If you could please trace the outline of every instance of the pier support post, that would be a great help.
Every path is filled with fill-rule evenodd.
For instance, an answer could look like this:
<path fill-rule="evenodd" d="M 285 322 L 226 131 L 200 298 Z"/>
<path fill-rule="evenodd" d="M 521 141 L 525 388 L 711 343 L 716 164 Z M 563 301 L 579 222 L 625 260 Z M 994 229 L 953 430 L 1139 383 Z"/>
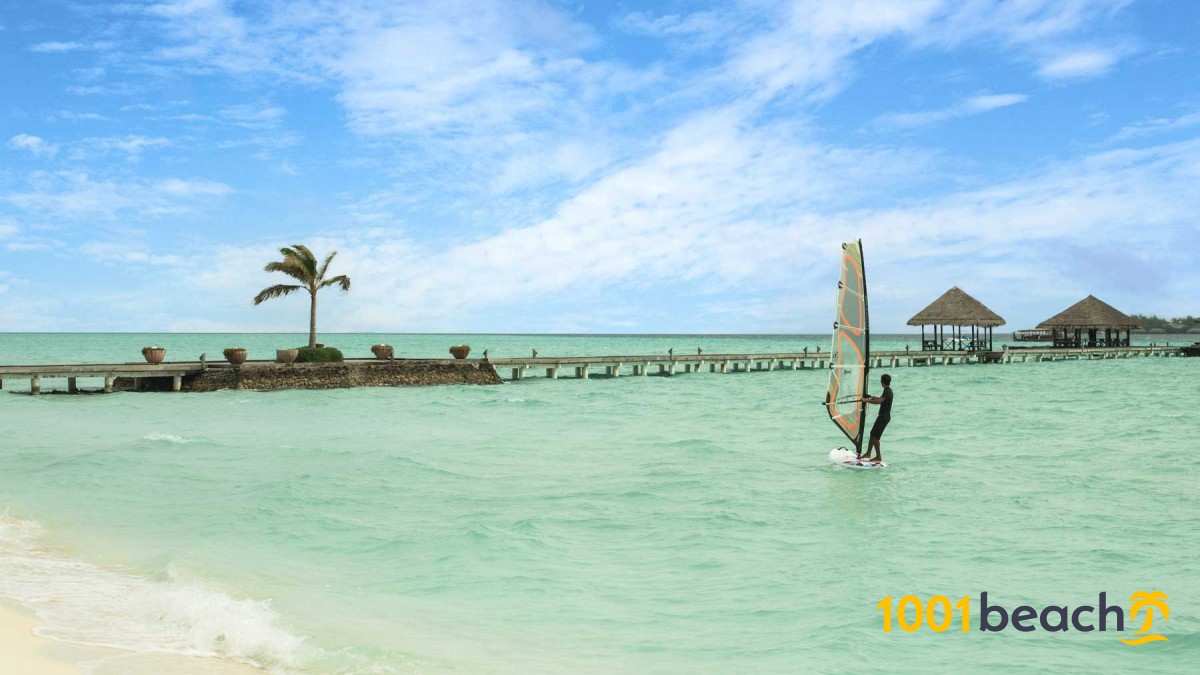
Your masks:
<path fill-rule="evenodd" d="M 41 391 L 41 385 L 40 376 L 34 375 L 31 379 L 31 395 L 40 395 Z"/>
<path fill-rule="evenodd" d="M 553 379 L 558 379 L 558 367 L 548 367 L 546 370 L 546 374 L 548 378 Z"/>
<path fill-rule="evenodd" d="M 770 359 L 768 362 L 768 370 L 773 372 L 776 368 L 776 363 L 777 363 L 776 359 Z"/>
<path fill-rule="evenodd" d="M 78 392 L 77 381 L 77 377 L 68 377 L 68 392 L 73 394 Z"/>
<path fill-rule="evenodd" d="M 720 364 L 720 372 L 724 374 L 728 374 L 729 362 L 730 361 L 726 360 Z"/>
<path fill-rule="evenodd" d="M 673 361 L 669 364 L 669 375 L 673 377 L 676 373 L 676 371 L 677 363 Z"/>
<path fill-rule="evenodd" d="M 623 367 L 623 363 L 616 363 L 613 369 L 613 377 L 615 378 L 620 376 L 620 372 L 622 367 Z"/>
<path fill-rule="evenodd" d="M 104 393 L 113 393 L 113 385 L 115 378 L 113 375 L 106 375 L 104 381 Z"/>
<path fill-rule="evenodd" d="M 585 379 L 589 379 L 589 370 L 590 364 L 585 364 L 580 368 L 581 374 L 581 378 L 587 380 Z"/>
<path fill-rule="evenodd" d="M 172 383 L 172 391 L 177 392 L 181 391 L 182 376 L 177 374 L 173 376 Z"/>
<path fill-rule="evenodd" d="M 641 370 L 641 375 L 643 376 L 647 376 L 650 363 L 647 362 L 642 365 Z"/>
<path fill-rule="evenodd" d="M 696 365 L 696 373 L 700 373 L 704 372 L 704 361 L 699 361 Z"/>

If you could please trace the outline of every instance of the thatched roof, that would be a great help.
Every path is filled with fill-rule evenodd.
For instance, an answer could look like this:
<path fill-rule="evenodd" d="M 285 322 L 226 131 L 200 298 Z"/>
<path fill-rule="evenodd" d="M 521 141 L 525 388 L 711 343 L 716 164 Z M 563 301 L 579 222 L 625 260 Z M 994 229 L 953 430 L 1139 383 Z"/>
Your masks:
<path fill-rule="evenodd" d="M 1092 295 L 1090 295 L 1057 315 L 1038 324 L 1037 328 L 1137 328 L 1141 326 L 1133 319 Z"/>
<path fill-rule="evenodd" d="M 976 299 L 955 286 L 909 320 L 907 324 L 913 326 L 927 325 L 980 326 L 984 327 L 1005 325 L 1005 320 Z"/>

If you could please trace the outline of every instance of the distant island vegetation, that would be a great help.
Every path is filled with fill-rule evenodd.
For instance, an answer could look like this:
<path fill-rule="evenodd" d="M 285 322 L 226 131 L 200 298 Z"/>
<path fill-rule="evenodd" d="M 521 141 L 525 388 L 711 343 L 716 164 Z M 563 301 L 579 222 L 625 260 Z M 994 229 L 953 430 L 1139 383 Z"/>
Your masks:
<path fill-rule="evenodd" d="M 1149 333 L 1149 332 L 1170 334 L 1189 333 L 1200 333 L 1200 317 L 1189 315 L 1184 317 L 1166 318 L 1150 315 L 1132 314 L 1130 317 L 1142 325 L 1142 329 L 1135 329 L 1134 332 Z"/>

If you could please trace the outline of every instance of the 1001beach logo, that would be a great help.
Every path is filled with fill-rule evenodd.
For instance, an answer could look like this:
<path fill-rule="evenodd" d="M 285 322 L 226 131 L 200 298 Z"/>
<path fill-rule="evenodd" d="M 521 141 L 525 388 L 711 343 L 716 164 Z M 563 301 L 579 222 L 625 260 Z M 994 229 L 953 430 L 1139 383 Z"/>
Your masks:
<path fill-rule="evenodd" d="M 925 602 L 913 595 L 905 595 L 895 602 L 889 594 L 875 606 L 882 614 L 884 632 L 893 632 L 893 623 L 906 633 L 916 632 L 924 625 L 934 632 L 945 632 L 958 618 L 959 632 L 999 633 L 1010 629 L 1019 632 L 1090 632 L 1125 631 L 1126 611 L 1122 606 L 1108 603 L 1107 593 L 1101 592 L 1095 605 L 1048 605 L 1040 609 L 1030 605 L 1021 605 L 1010 610 L 989 597 L 987 592 L 980 592 L 978 600 L 979 611 L 978 622 L 973 628 L 971 621 L 971 596 L 966 595 L 952 605 L 947 596 L 935 595 Z M 1166 592 L 1138 590 L 1131 595 L 1128 615 L 1131 625 L 1142 617 L 1141 627 L 1128 638 L 1117 638 L 1123 643 L 1134 646 L 1160 641 L 1169 641 L 1166 636 L 1152 632 L 1156 612 L 1165 621 L 1169 619 L 1170 611 Z"/>

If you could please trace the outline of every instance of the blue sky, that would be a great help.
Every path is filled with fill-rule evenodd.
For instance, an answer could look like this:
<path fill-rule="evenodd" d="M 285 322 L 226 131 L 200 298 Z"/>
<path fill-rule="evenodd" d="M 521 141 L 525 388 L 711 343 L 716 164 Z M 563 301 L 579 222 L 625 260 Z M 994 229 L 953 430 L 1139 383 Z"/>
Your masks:
<path fill-rule="evenodd" d="M 751 0 L 722 2 L 344 1 L 16 2 L 0 1 L 0 53 L 5 91 L 0 124 L 0 320 L 3 330 L 186 331 L 304 330 L 307 302 L 295 296 L 252 307 L 255 292 L 280 280 L 260 269 L 285 245 L 305 242 L 318 252 L 340 251 L 332 269 L 354 280 L 350 294 L 324 291 L 319 327 L 332 331 L 599 332 L 818 332 L 830 324 L 839 241 L 863 238 L 874 329 L 891 332 L 954 284 L 1006 317 L 1009 329 L 1031 326 L 1091 293 L 1129 313 L 1200 314 L 1200 4 L 1185 1 Z"/>

